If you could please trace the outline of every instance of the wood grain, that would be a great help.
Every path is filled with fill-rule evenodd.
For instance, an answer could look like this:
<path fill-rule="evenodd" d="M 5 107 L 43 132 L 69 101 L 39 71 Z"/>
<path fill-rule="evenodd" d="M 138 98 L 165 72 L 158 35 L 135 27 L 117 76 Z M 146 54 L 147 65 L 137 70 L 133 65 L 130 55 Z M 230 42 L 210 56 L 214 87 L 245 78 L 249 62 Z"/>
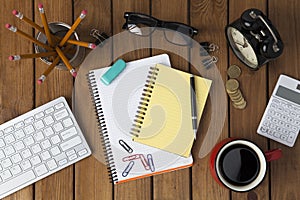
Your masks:
<path fill-rule="evenodd" d="M 227 1 L 202 1 L 198 0 L 196 1 L 191 1 L 190 13 L 191 19 L 191 25 L 198 29 L 199 33 L 194 38 L 199 42 L 208 42 L 213 43 L 219 46 L 220 49 L 210 54 L 218 58 L 216 66 L 223 80 L 220 81 L 226 80 L 227 56 L 227 46 L 224 34 L 224 28 L 227 22 Z M 218 100 L 218 105 L 213 105 L 211 99 L 207 101 L 204 112 L 202 116 L 198 130 L 198 137 L 193 148 L 193 153 L 195 161 L 192 171 L 193 188 L 192 193 L 193 199 L 229 199 L 229 194 L 228 190 L 216 183 L 211 176 L 209 169 L 209 158 L 210 154 L 203 158 L 198 157 L 200 149 L 206 136 L 209 124 L 214 123 L 211 119 L 211 114 L 212 106 L 219 106 L 228 100 L 220 98 Z M 215 137 L 219 137 L 218 141 L 228 137 L 228 122 L 227 115 L 223 126 L 222 133 L 214 133 Z M 194 66 L 191 66 L 191 72 L 201 75 Z M 226 107 L 227 103 L 225 103 Z"/>
<path fill-rule="evenodd" d="M 94 199 L 112 199 L 113 196 L 112 183 L 110 183 L 109 176 L 107 170 L 107 166 L 99 161 L 93 156 L 75 165 L 75 198 L 80 200 L 87 199 L 93 200 Z M 102 0 L 100 1 L 88 0 L 90 1 L 75 1 L 74 4 L 75 13 L 79 13 L 85 8 L 88 12 L 86 17 L 77 31 L 81 38 L 87 41 L 91 41 L 89 34 L 90 30 L 94 28 L 98 29 L 101 32 L 105 31 L 109 36 L 112 30 L 111 23 L 111 5 L 109 1 Z M 111 50 L 107 49 L 107 57 L 111 59 Z"/>
<path fill-rule="evenodd" d="M 8 56 L 26 53 L 32 53 L 32 43 L 29 41 L 7 30 L 4 26 L 7 23 L 14 25 L 21 30 L 31 35 L 32 33 L 32 28 L 23 22 L 22 22 L 13 15 L 11 13 L 13 9 L 19 10 L 29 18 L 32 18 L 32 5 L 30 1 L 2 1 L 0 9 L 1 14 L 0 21 L 3 26 L 0 30 L 0 41 L 1 45 L 0 58 L 0 64 L 1 68 L 0 77 L 0 122 L 1 124 L 18 116 L 34 108 L 34 89 L 32 84 L 34 79 L 33 59 L 27 59 L 14 62 L 8 60 Z M 29 200 L 33 198 L 33 186 L 29 186 L 3 199 L 20 199 Z"/>
<path fill-rule="evenodd" d="M 280 34 L 285 46 L 283 53 L 279 58 L 269 63 L 269 96 L 270 96 L 280 74 L 285 74 L 300 80 L 300 72 L 299 44 L 300 40 L 299 36 L 300 28 L 300 16 L 299 12 L 300 6 L 300 2 L 295 0 L 286 2 L 287 1 L 269 1 L 269 18 Z M 271 163 L 271 178 L 270 176 L 271 184 L 271 199 L 277 200 L 284 199 L 300 199 L 300 192 L 298 188 L 300 177 L 300 170 L 298 166 L 300 165 L 300 159 L 297 155 L 300 150 L 300 145 L 299 136 L 293 148 L 282 145 L 271 140 L 271 148 L 281 148 L 283 152 L 283 157 L 280 159 Z M 280 189 L 284 186 L 286 186 L 284 190 Z"/>
<path fill-rule="evenodd" d="M 112 2 L 113 8 L 112 12 L 113 18 L 112 17 L 113 30 L 113 34 L 116 34 L 122 32 L 122 26 L 125 22 L 124 16 L 124 12 L 128 11 L 129 12 L 138 12 L 142 13 L 149 14 L 150 5 L 148 0 L 135 1 L 127 0 L 113 0 Z M 152 194 L 151 193 L 152 187 L 151 189 L 152 182 L 151 177 L 147 177 L 149 178 L 139 179 L 135 181 L 123 183 L 114 186 L 114 198 L 117 199 L 151 199 Z M 113 53 L 115 58 L 117 54 L 118 55 L 122 55 L 122 60 L 129 61 L 150 56 L 150 52 L 149 49 L 140 50 L 136 50 L 125 54 L 121 52 L 127 52 L 126 50 L 131 47 L 132 48 L 134 47 L 132 42 L 127 42 L 122 38 L 114 38 L 113 43 Z"/>
<path fill-rule="evenodd" d="M 250 140 L 255 143 L 263 149 L 267 151 L 267 140 L 256 134 L 257 127 L 259 123 L 261 118 L 261 114 L 264 110 L 266 105 L 266 91 L 267 87 L 266 78 L 266 67 L 262 67 L 259 71 L 251 71 L 237 59 L 234 55 L 230 49 L 229 64 L 236 64 L 241 67 L 242 73 L 238 80 L 240 84 L 240 89 L 243 95 L 247 102 L 247 106 L 244 110 L 235 109 L 231 103 L 230 108 L 230 136 L 242 138 Z M 229 14 L 229 21 L 232 22 L 238 18 L 239 18 L 243 11 L 249 8 L 256 8 L 262 10 L 264 13 L 266 10 L 266 1 L 230 1 Z M 268 184 L 268 174 L 262 184 L 253 191 L 257 195 L 258 199 L 269 199 L 268 193 L 269 189 Z M 249 193 L 240 193 L 232 192 L 232 199 L 246 199 L 248 194 Z M 256 102 L 259 98 L 259 103 Z"/>
<path fill-rule="evenodd" d="M 35 184 L 35 199 L 62 199 L 69 200 L 73 199 L 74 187 L 73 171 L 74 166 L 70 166 L 40 181 Z M 35 98 L 36 106 L 41 105 L 60 96 L 65 96 L 70 106 L 71 104 L 71 100 L 73 84 L 73 79 L 68 71 L 56 69 L 52 71 L 43 84 L 39 85 L 34 84 L 36 85 Z M 73 21 L 72 16 L 72 0 L 67 1 L 43 2 L 44 7 L 48 22 L 53 22 L 57 21 L 65 23 L 71 25 Z M 48 66 L 40 60 L 37 60 L 36 65 L 35 72 L 36 80 Z M 39 1 L 34 1 L 34 5 L 35 21 L 41 25 L 41 20 L 39 15 L 38 6 Z M 58 10 L 62 12 L 55 12 Z"/>

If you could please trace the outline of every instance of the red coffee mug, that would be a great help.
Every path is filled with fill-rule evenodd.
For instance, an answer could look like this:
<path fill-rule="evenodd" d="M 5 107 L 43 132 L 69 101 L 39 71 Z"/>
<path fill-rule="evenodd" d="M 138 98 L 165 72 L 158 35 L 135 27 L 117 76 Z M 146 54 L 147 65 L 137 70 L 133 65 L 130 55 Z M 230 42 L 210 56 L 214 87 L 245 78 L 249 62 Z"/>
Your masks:
<path fill-rule="evenodd" d="M 264 152 L 255 144 L 249 140 L 234 138 L 227 138 L 216 145 L 212 151 L 210 158 L 210 170 L 213 177 L 219 184 L 228 188 L 234 191 L 243 192 L 251 190 L 259 185 L 263 180 L 265 176 L 267 169 L 267 162 L 279 159 L 282 154 L 281 149 L 276 149 Z"/>

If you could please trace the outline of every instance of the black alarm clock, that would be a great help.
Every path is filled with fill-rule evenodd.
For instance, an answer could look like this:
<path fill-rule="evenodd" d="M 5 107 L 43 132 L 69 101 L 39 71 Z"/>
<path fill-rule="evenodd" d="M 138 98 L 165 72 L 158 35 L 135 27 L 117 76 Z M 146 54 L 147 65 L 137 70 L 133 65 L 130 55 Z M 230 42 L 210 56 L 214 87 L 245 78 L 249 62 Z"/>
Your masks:
<path fill-rule="evenodd" d="M 256 70 L 263 65 L 272 60 L 278 57 L 282 54 L 283 50 L 283 43 L 278 32 L 271 22 L 263 13 L 263 12 L 257 9 L 249 9 L 244 11 L 240 18 L 230 24 L 226 26 L 225 30 L 226 38 L 231 48 L 236 56 L 248 67 L 254 70 Z"/>

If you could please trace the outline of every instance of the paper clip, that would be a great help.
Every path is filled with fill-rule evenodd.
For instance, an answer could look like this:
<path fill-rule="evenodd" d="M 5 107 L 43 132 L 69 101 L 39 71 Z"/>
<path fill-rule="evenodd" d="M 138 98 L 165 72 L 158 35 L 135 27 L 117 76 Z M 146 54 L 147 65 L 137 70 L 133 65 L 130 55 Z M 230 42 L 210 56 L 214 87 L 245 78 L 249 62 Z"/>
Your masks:
<path fill-rule="evenodd" d="M 119 143 L 128 153 L 132 153 L 133 151 L 133 150 L 125 141 L 120 139 L 119 142 Z"/>
<path fill-rule="evenodd" d="M 152 155 L 150 154 L 148 154 L 147 157 L 148 163 L 150 167 L 150 169 L 153 173 L 155 170 L 155 168 Z"/>
<path fill-rule="evenodd" d="M 202 61 L 203 66 L 207 69 L 209 69 L 212 65 L 212 64 L 217 62 L 218 60 L 218 58 L 214 56 L 210 56 L 212 57 L 204 59 Z"/>
<path fill-rule="evenodd" d="M 213 43 L 205 42 L 201 42 L 199 43 L 206 51 L 211 52 L 213 52 L 219 49 L 219 46 Z"/>
<path fill-rule="evenodd" d="M 122 173 L 122 176 L 125 177 L 128 175 L 132 168 L 134 164 L 134 161 L 130 161 L 128 165 L 127 165 L 125 169 Z"/>
<path fill-rule="evenodd" d="M 102 46 L 103 45 L 105 40 L 109 38 L 109 36 L 105 33 L 104 32 L 100 33 L 100 31 L 96 29 L 92 29 L 90 32 L 90 35 L 95 38 L 96 38 L 95 44 L 98 46 L 98 45 Z"/>

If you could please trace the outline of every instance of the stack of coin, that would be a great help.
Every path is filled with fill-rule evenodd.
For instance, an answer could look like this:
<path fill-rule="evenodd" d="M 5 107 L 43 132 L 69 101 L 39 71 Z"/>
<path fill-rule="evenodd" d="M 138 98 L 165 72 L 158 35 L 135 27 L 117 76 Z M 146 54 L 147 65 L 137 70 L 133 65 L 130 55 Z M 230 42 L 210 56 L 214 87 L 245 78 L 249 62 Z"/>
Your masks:
<path fill-rule="evenodd" d="M 234 107 L 238 109 L 243 109 L 245 108 L 247 103 L 246 102 L 239 88 L 239 82 L 235 79 L 229 79 L 226 83 L 226 90 L 231 100 Z"/>
<path fill-rule="evenodd" d="M 240 67 L 239 67 L 236 65 L 232 65 L 228 68 L 227 72 L 228 76 L 233 79 L 235 79 L 239 77 L 241 73 L 241 71 Z"/>

